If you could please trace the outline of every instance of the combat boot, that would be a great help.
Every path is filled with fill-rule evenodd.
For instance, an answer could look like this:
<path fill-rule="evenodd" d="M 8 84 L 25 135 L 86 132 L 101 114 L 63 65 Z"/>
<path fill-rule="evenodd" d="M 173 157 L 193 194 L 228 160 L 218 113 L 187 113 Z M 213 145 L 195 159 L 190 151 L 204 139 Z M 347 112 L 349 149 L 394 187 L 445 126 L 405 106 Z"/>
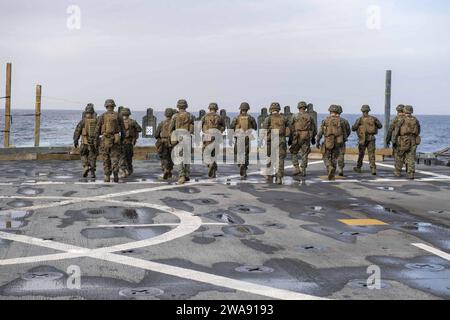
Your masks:
<path fill-rule="evenodd" d="M 282 185 L 282 178 L 278 176 L 276 176 L 276 184 L 281 185 Z"/>
<path fill-rule="evenodd" d="M 114 180 L 112 180 L 116 183 L 120 182 L 119 181 L 119 176 L 118 172 L 114 172 Z"/>
<path fill-rule="evenodd" d="M 302 166 L 301 171 L 301 175 L 302 177 L 306 177 L 306 168 L 303 168 Z"/>
<path fill-rule="evenodd" d="M 247 177 L 247 171 L 245 167 L 243 166 L 241 166 L 240 169 L 240 174 L 241 180 L 245 180 Z"/>
<path fill-rule="evenodd" d="M 173 175 L 172 174 L 171 170 L 169 170 L 168 173 L 167 179 L 171 179 Z"/>
<path fill-rule="evenodd" d="M 357 173 L 362 173 L 362 171 L 360 167 L 354 167 L 353 170 Z"/>
<path fill-rule="evenodd" d="M 396 170 L 394 172 L 394 176 L 397 177 L 401 177 L 401 175 L 400 171 Z"/>
<path fill-rule="evenodd" d="M 415 177 L 414 173 L 408 173 L 408 179 L 414 180 L 415 178 Z"/>
<path fill-rule="evenodd" d="M 162 180 L 167 180 L 169 177 L 169 171 L 165 170 L 162 178 L 164 179 Z"/>
<path fill-rule="evenodd" d="M 213 166 L 211 164 L 209 167 L 208 174 L 209 178 L 214 178 L 215 174 L 214 170 L 215 171 Z"/>
<path fill-rule="evenodd" d="M 96 171 L 95 170 L 91 170 L 91 178 L 94 179 L 96 178 L 96 172 L 95 174 Z"/>
<path fill-rule="evenodd" d="M 89 167 L 83 167 L 83 177 L 85 178 L 87 177 L 90 170 Z"/>
<path fill-rule="evenodd" d="M 302 172 L 302 171 L 299 166 L 300 165 L 296 165 L 295 168 L 294 172 L 294 176 L 300 175 Z"/>
<path fill-rule="evenodd" d="M 272 175 L 269 175 L 265 176 L 265 178 L 268 183 L 272 183 L 273 181 L 273 176 Z"/>
<path fill-rule="evenodd" d="M 343 169 L 339 169 L 338 175 L 341 177 L 344 177 L 344 173 Z"/>
<path fill-rule="evenodd" d="M 186 178 L 183 176 L 181 176 L 178 181 L 178 184 L 184 184 L 186 182 Z"/>
<path fill-rule="evenodd" d="M 371 171 L 372 175 L 376 176 L 377 174 L 376 168 L 371 168 Z"/>
<path fill-rule="evenodd" d="M 332 181 L 335 180 L 335 170 L 333 169 L 329 169 L 328 172 L 328 180 Z"/>
<path fill-rule="evenodd" d="M 109 175 L 105 175 L 104 178 L 104 182 L 109 183 L 110 181 L 110 176 Z"/>
<path fill-rule="evenodd" d="M 245 168 L 242 164 L 240 167 L 240 176 L 243 177 L 245 173 Z"/>

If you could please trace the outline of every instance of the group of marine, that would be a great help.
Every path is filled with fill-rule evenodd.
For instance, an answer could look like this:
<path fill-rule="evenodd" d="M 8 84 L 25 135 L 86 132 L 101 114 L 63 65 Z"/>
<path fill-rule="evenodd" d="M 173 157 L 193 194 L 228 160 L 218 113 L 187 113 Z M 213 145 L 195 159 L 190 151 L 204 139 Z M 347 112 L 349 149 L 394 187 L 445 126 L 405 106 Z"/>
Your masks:
<path fill-rule="evenodd" d="M 311 146 L 316 146 L 322 153 L 329 180 L 334 180 L 336 173 L 340 176 L 344 176 L 346 144 L 352 131 L 357 132 L 359 154 L 355 172 L 361 173 L 364 157 L 367 150 L 372 175 L 376 175 L 375 153 L 376 149 L 376 135 L 383 125 L 377 118 L 368 114 L 371 110 L 367 104 L 361 107 L 362 115 L 351 128 L 348 121 L 341 116 L 343 109 L 338 105 L 331 105 L 328 110 L 330 115 L 317 127 L 317 114 L 313 109 L 313 105 L 302 101 L 298 103 L 299 112 L 295 114 L 283 114 L 279 103 L 275 102 L 270 105 L 269 112 L 262 121 L 260 127 L 267 130 L 266 142 L 268 159 L 267 168 L 272 168 L 273 175 L 269 174 L 264 177 L 271 183 L 275 175 L 275 182 L 281 185 L 284 174 L 284 162 L 288 147 L 295 170 L 293 175 L 305 177 Z M 80 153 L 83 166 L 83 177 L 88 177 L 89 173 L 95 178 L 97 155 L 102 154 L 104 168 L 104 182 L 110 182 L 113 174 L 113 182 L 119 182 L 119 178 L 125 178 L 133 173 L 133 150 L 142 128 L 136 121 L 130 118 L 131 113 L 128 108 L 121 108 L 121 113 L 114 111 L 116 104 L 111 98 L 105 101 L 106 112 L 97 117 L 92 104 L 87 105 L 83 114 L 83 118 L 78 124 L 74 133 L 74 147 L 78 148 L 81 137 Z M 386 139 L 388 147 L 392 142 L 395 162 L 394 176 L 400 177 L 404 165 L 409 179 L 414 179 L 415 167 L 416 149 L 420 142 L 420 123 L 413 115 L 413 107 L 409 105 L 398 105 L 397 115 L 391 122 Z M 171 179 L 174 166 L 172 159 L 172 150 L 178 142 L 171 139 L 173 131 L 183 129 L 193 135 L 195 117 L 187 111 L 188 105 L 186 100 L 178 100 L 176 110 L 168 107 L 165 111 L 165 119 L 158 124 L 155 134 L 157 151 L 161 161 L 162 179 Z M 224 117 L 218 113 L 218 103 L 210 103 L 206 114 L 200 118 L 202 131 L 206 133 L 210 129 L 216 129 L 223 133 L 227 126 Z M 253 130 L 258 130 L 257 120 L 249 114 L 250 105 L 246 102 L 240 104 L 240 114 L 231 121 L 229 128 L 235 132 Z M 245 136 L 245 161 L 239 165 L 241 179 L 246 179 L 249 162 L 250 138 Z M 279 158 L 275 165 L 270 162 L 272 131 L 279 136 L 278 143 Z M 178 168 L 178 183 L 183 184 L 190 179 L 190 164 L 182 162 Z M 217 162 L 208 164 L 208 177 L 216 178 Z M 214 142 L 214 138 L 204 134 L 203 148 Z M 236 137 L 234 143 L 235 157 L 237 153 Z M 297 160 L 300 154 L 301 163 Z"/>

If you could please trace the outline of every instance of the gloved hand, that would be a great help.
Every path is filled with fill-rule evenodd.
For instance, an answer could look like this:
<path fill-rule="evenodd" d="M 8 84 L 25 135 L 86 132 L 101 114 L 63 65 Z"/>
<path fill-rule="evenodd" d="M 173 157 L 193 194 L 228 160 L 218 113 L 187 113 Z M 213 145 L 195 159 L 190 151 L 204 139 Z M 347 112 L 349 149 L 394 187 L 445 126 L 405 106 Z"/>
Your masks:
<path fill-rule="evenodd" d="M 291 146 L 293 142 L 293 141 L 292 137 L 289 137 L 288 142 L 288 146 Z"/>
<path fill-rule="evenodd" d="M 317 142 L 316 147 L 318 149 L 320 149 L 321 145 L 320 146 L 320 142 Z"/>
<path fill-rule="evenodd" d="M 314 145 L 316 144 L 316 139 L 314 138 L 311 139 L 311 144 Z"/>
<path fill-rule="evenodd" d="M 74 140 L 74 147 L 77 148 L 78 148 L 79 143 L 78 140 Z"/>

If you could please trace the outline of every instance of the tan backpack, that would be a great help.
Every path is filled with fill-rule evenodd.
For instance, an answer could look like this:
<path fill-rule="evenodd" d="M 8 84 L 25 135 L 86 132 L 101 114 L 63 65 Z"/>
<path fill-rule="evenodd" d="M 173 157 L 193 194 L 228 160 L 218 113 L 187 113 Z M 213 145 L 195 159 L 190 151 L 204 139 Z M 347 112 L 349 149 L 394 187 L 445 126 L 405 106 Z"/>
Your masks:
<path fill-rule="evenodd" d="M 186 112 L 180 112 L 176 114 L 175 124 L 175 128 L 178 129 L 184 129 L 188 131 L 191 131 L 192 126 L 191 121 L 191 117 L 190 113 Z"/>
<path fill-rule="evenodd" d="M 171 134 L 171 130 L 170 125 L 171 122 L 170 119 L 168 120 L 164 120 L 161 127 L 160 137 L 164 139 L 166 139 L 170 138 Z"/>
<path fill-rule="evenodd" d="M 118 113 L 114 112 L 107 112 L 103 114 L 103 118 L 102 135 L 109 136 L 111 136 L 119 133 L 119 128 Z"/>
<path fill-rule="evenodd" d="M 378 132 L 378 128 L 376 127 L 376 123 L 375 118 L 371 117 L 373 116 L 368 116 L 366 117 L 362 117 L 362 126 L 367 134 L 372 135 L 376 135 Z"/>
<path fill-rule="evenodd" d="M 418 127 L 416 118 L 411 116 L 405 116 L 400 123 L 401 124 L 400 131 L 400 136 L 411 135 L 418 135 Z"/>
<path fill-rule="evenodd" d="M 344 135 L 340 117 L 335 117 L 329 116 L 329 117 L 325 119 L 325 128 L 324 132 L 325 140 L 325 145 L 326 149 L 332 149 L 337 145 L 335 144 L 340 145 L 344 143 Z"/>
<path fill-rule="evenodd" d="M 220 127 L 220 122 L 221 118 L 219 115 L 215 114 L 207 114 L 204 119 L 204 124 L 202 129 L 204 133 L 205 132 L 210 129 L 219 129 Z"/>
<path fill-rule="evenodd" d="M 237 120 L 236 129 L 236 130 L 240 130 L 238 129 L 245 131 L 249 130 L 250 126 L 250 120 L 248 115 L 246 116 L 239 116 Z"/>
<path fill-rule="evenodd" d="M 84 125 L 82 131 L 83 144 L 89 144 L 89 138 L 95 137 L 94 136 L 94 134 L 97 123 L 97 119 L 95 118 L 89 119 L 85 118 L 84 123 Z"/>
<path fill-rule="evenodd" d="M 311 131 L 312 129 L 312 120 L 310 116 L 306 113 L 299 113 L 294 119 L 294 129 L 297 131 Z"/>
<path fill-rule="evenodd" d="M 283 115 L 277 114 L 273 114 L 269 116 L 270 122 L 270 129 L 275 130 L 279 130 L 279 134 L 280 136 L 284 136 L 286 132 L 285 119 Z"/>

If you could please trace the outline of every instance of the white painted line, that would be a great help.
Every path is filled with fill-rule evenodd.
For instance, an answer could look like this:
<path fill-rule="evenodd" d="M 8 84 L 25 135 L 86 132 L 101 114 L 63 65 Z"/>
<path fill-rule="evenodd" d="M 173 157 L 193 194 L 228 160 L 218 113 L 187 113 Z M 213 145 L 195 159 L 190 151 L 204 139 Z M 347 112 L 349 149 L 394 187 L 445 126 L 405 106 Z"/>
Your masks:
<path fill-rule="evenodd" d="M 427 171 L 420 170 L 416 170 L 416 173 L 418 173 L 444 179 L 450 179 L 450 176 L 439 174 Z M 395 169 L 395 166 L 381 163 L 379 163 L 377 161 L 376 165 L 378 166 L 385 167 L 393 169 Z M 370 163 L 368 162 L 364 161 L 366 162 L 364 163 Z"/>
<path fill-rule="evenodd" d="M 422 243 L 412 243 L 412 245 L 416 247 L 429 252 L 440 257 L 449 261 L 450 261 L 450 254 L 435 248 Z"/>
<path fill-rule="evenodd" d="M 55 261 L 82 257 L 86 256 L 83 254 L 61 253 L 57 254 L 52 254 L 36 256 L 24 257 L 0 260 L 0 266 L 14 265 L 23 264 L 33 264 L 41 262 Z"/>
<path fill-rule="evenodd" d="M 101 258 L 108 261 L 135 267 L 160 273 L 209 284 L 258 295 L 268 297 L 275 299 L 290 300 L 326 300 L 326 299 L 314 296 L 295 292 L 252 283 L 250 282 L 237 280 L 230 278 L 190 269 L 167 265 L 126 256 L 111 254 L 106 254 Z"/>
<path fill-rule="evenodd" d="M 0 231 L 0 238 L 4 239 L 23 243 L 47 248 L 67 252 L 73 250 L 82 250 L 82 252 L 86 252 L 86 248 L 84 248 L 67 244 L 60 243 L 55 241 L 45 240 L 38 238 L 28 236 L 4 232 Z"/>

